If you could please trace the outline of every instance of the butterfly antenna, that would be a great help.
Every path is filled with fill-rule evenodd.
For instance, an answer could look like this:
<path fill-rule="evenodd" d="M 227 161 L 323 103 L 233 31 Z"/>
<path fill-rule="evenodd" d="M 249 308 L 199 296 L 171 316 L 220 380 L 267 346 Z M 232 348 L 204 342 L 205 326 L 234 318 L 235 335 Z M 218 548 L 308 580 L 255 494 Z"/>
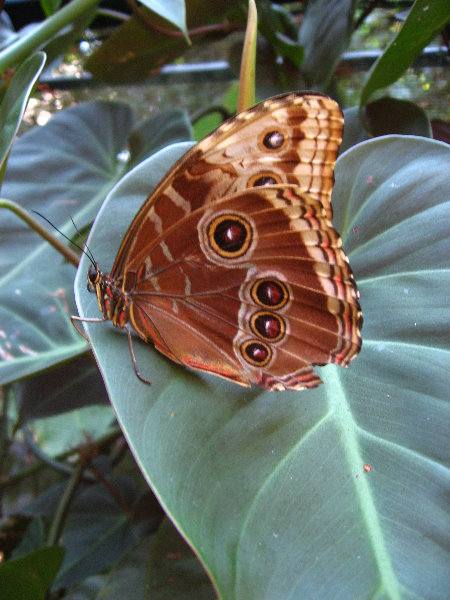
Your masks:
<path fill-rule="evenodd" d="M 83 245 L 83 251 L 90 260 L 91 262 L 94 266 L 96 265 L 96 261 L 95 260 L 92 252 L 87 244 L 86 240 L 83 237 L 80 231 L 76 225 L 72 217 L 70 217 L 73 226 L 79 237 L 82 241 Z"/>
<path fill-rule="evenodd" d="M 71 244 L 80 250 L 84 254 L 85 254 L 94 267 L 96 267 L 96 263 L 92 253 L 84 241 L 84 248 L 75 242 L 66 235 L 52 223 L 49 219 L 39 212 L 35 210 L 31 211 L 36 214 L 45 221 L 56 231 Z M 78 235 L 82 237 L 72 218 L 71 219 L 72 222 Z"/>

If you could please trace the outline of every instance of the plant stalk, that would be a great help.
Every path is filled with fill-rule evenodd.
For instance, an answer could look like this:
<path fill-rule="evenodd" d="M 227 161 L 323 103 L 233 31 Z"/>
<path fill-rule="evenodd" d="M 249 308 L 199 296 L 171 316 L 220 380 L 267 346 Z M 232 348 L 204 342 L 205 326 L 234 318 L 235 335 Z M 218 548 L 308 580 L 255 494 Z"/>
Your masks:
<path fill-rule="evenodd" d="M 20 37 L 4 49 L 0 54 L 0 74 L 22 62 L 37 49 L 47 42 L 62 29 L 71 23 L 92 7 L 97 5 L 100 0 L 72 0 L 71 2 L 55 13 L 43 21 L 28 33 Z"/>
<path fill-rule="evenodd" d="M 255 103 L 255 75 L 257 32 L 257 12 L 256 5 L 254 0 L 249 0 L 248 5 L 248 17 L 241 64 L 237 110 L 239 112 L 248 108 Z"/>
<path fill-rule="evenodd" d="M 80 460 L 70 478 L 67 486 L 60 501 L 59 501 L 55 516 L 52 522 L 48 536 L 47 543 L 49 546 L 58 544 L 63 531 L 70 504 L 73 497 L 80 482 L 85 466 Z"/>
<path fill-rule="evenodd" d="M 0 198 L 0 208 L 6 208 L 10 210 L 24 221 L 35 231 L 45 239 L 61 254 L 77 268 L 79 263 L 79 256 L 66 245 L 57 238 L 45 227 L 20 206 L 12 201 Z"/>

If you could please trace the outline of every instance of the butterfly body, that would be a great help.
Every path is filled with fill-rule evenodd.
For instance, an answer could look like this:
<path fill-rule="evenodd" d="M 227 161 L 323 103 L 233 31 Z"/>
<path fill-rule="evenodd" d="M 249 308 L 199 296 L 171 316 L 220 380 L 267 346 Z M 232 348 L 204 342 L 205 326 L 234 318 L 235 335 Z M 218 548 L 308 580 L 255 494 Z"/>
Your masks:
<path fill-rule="evenodd" d="M 343 120 L 336 102 L 316 94 L 288 94 L 262 103 L 232 118 L 188 152 L 170 171 L 140 209 L 123 240 L 110 275 L 90 267 L 87 284 L 96 291 L 100 311 L 118 327 L 132 327 L 145 342 L 153 342 L 156 348 L 175 362 L 246 385 L 253 383 L 270 390 L 299 389 L 317 386 L 321 381 L 311 366 L 332 363 L 346 366 L 360 349 L 361 314 L 357 290 L 341 241 L 331 222 L 331 194 L 334 164 L 342 134 Z"/>

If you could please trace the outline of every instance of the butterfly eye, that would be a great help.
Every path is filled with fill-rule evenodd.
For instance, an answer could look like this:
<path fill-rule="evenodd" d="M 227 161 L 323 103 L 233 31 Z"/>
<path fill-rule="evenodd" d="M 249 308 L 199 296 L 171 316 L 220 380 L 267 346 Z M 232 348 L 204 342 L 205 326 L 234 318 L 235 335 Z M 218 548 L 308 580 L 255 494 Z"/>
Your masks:
<path fill-rule="evenodd" d="M 99 271 L 96 267 L 92 266 L 90 266 L 88 270 L 88 276 L 87 274 L 88 282 L 88 290 L 89 288 L 90 287 L 94 287 L 97 283 L 100 277 L 100 275 Z"/>

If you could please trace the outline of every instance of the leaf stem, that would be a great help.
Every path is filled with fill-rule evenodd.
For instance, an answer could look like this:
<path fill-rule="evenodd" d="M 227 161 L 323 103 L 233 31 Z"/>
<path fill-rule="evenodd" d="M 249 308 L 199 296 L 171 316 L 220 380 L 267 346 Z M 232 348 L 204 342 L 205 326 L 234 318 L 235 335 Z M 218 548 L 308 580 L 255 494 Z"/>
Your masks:
<path fill-rule="evenodd" d="M 43 21 L 29 32 L 24 35 L 19 37 L 16 41 L 7 46 L 0 54 L 0 74 L 2 74 L 9 68 L 13 68 L 24 60 L 38 48 L 47 42 L 62 29 L 91 8 L 97 5 L 99 0 L 72 0 L 71 2 L 55 13 Z"/>
<path fill-rule="evenodd" d="M 99 8 L 97 12 L 97 16 L 102 16 L 118 20 L 118 21 L 125 22 L 130 19 L 130 15 L 126 13 L 117 10 L 105 8 Z"/>
<path fill-rule="evenodd" d="M 6 208 L 10 210 L 19 217 L 41 236 L 45 239 L 61 254 L 77 268 L 79 263 L 79 256 L 64 243 L 62 242 L 56 237 L 27 211 L 22 207 L 14 202 L 9 200 L 0 198 L 0 207 Z"/>
<path fill-rule="evenodd" d="M 61 498 L 58 504 L 55 516 L 52 522 L 48 536 L 47 543 L 50 546 L 59 544 L 59 539 L 63 531 L 64 525 L 71 501 L 81 480 L 82 475 L 85 467 L 85 464 L 80 460 L 72 474 Z"/>

